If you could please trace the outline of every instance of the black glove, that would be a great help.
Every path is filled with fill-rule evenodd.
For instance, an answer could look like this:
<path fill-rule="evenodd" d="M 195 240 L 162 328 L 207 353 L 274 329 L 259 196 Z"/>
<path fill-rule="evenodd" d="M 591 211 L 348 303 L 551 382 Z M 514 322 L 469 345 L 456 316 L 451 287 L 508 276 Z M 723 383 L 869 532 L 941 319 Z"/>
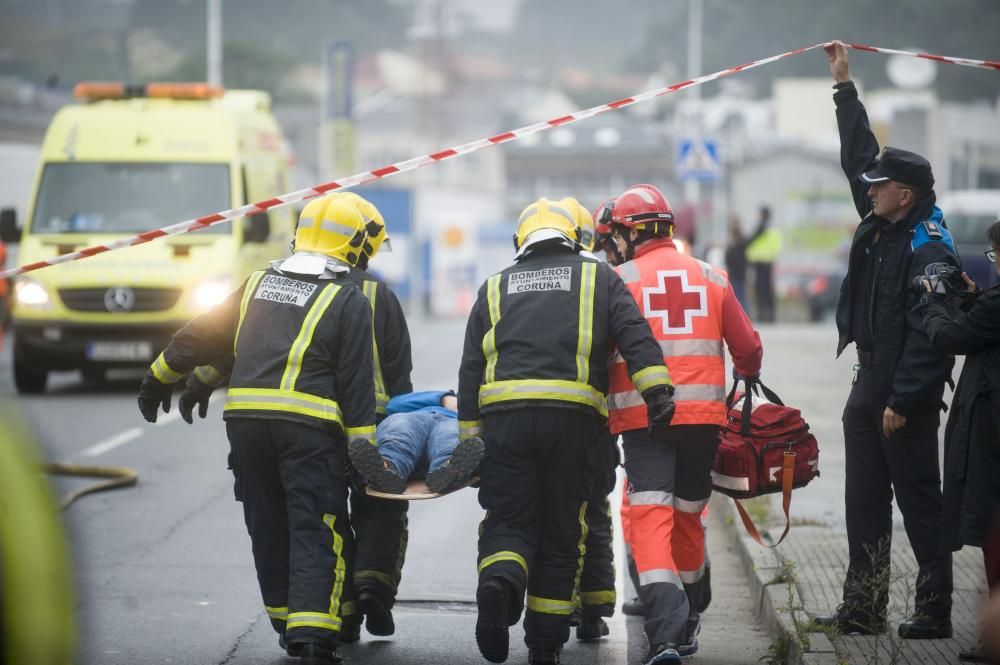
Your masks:
<path fill-rule="evenodd" d="M 646 397 L 648 418 L 648 430 L 650 434 L 654 434 L 654 430 L 663 430 L 669 425 L 673 417 L 675 410 L 675 403 L 673 399 L 674 390 L 672 386 L 663 389 L 659 389 L 653 392 Z"/>
<path fill-rule="evenodd" d="M 139 392 L 138 399 L 139 409 L 146 421 L 155 423 L 161 403 L 165 414 L 170 412 L 171 398 L 174 388 L 173 384 L 165 384 L 159 381 L 150 370 L 143 379 Z"/>
<path fill-rule="evenodd" d="M 203 420 L 206 416 L 209 402 L 213 389 L 191 373 L 187 378 L 185 386 L 178 399 L 178 410 L 182 418 L 189 424 L 193 424 L 193 409 L 195 405 L 199 406 L 199 415 Z"/>

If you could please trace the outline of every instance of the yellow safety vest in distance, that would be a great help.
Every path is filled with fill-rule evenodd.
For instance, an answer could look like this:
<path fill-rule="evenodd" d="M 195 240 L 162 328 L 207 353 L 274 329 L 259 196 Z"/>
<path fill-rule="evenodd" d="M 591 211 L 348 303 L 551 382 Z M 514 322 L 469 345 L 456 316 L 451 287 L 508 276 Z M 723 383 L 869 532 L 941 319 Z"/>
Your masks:
<path fill-rule="evenodd" d="M 317 333 L 326 318 L 334 313 L 338 305 L 337 295 L 347 287 L 330 280 L 305 280 L 270 271 L 251 274 L 242 298 L 235 342 L 236 358 L 224 410 L 227 417 L 275 417 L 313 423 L 337 424 L 351 438 L 364 438 L 374 443 L 374 424 L 361 427 L 345 427 L 340 405 L 334 393 L 334 381 L 330 369 L 329 340 Z"/>

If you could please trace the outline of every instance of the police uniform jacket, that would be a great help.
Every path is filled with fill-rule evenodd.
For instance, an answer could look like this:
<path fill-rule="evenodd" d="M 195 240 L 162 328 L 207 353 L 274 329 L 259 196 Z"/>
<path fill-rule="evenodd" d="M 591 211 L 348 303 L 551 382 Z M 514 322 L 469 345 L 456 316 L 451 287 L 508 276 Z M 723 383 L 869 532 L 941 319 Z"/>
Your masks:
<path fill-rule="evenodd" d="M 412 392 L 411 373 L 412 369 L 411 344 L 407 323 L 400 303 L 393 291 L 383 282 L 365 270 L 355 267 L 342 279 L 360 288 L 371 304 L 375 364 L 374 369 L 376 404 L 376 411 L 380 419 L 386 415 L 386 405 L 391 397 Z"/>
<path fill-rule="evenodd" d="M 462 438 L 481 433 L 480 416 L 498 410 L 541 406 L 577 409 L 603 418 L 607 416 L 608 354 L 616 342 L 635 384 L 642 394 L 671 385 L 660 348 L 635 302 L 619 276 L 605 263 L 585 258 L 563 246 L 539 248 L 526 254 L 518 263 L 489 278 L 480 289 L 468 321 L 459 377 L 459 425 Z"/>
<path fill-rule="evenodd" d="M 288 420 L 326 429 L 343 430 L 349 438 L 362 437 L 374 442 L 375 406 L 370 305 L 361 291 L 341 278 L 328 279 L 269 270 L 254 272 L 243 286 L 212 311 L 191 321 L 173 336 L 172 341 L 150 368 L 162 383 L 176 383 L 186 372 L 231 352 L 235 354 L 223 418 L 251 418 Z"/>
<path fill-rule="evenodd" d="M 943 479 L 944 495 L 942 534 L 945 546 L 955 551 L 966 545 L 982 547 L 988 544 L 987 535 L 1000 511 L 1000 285 L 983 292 L 965 312 L 954 311 L 940 294 L 928 294 L 922 297 L 919 310 L 924 319 L 932 344 L 942 352 L 966 355 L 965 363 L 953 398 L 946 429 Z"/>
<path fill-rule="evenodd" d="M 944 382 L 949 379 L 954 358 L 933 349 L 920 316 L 913 311 L 919 297 L 909 288 L 914 277 L 923 274 L 927 264 L 940 262 L 958 266 L 959 260 L 932 191 L 919 200 L 904 219 L 893 224 L 873 214 L 867 184 L 860 180 L 860 175 L 874 167 L 879 148 L 854 84 L 849 82 L 839 86 L 834 96 L 841 141 L 841 163 L 850 184 L 857 210 L 863 218 L 854 235 L 847 274 L 842 283 L 836 318 L 839 333 L 838 356 L 850 342 L 858 342 L 859 351 L 871 352 L 872 379 L 866 400 L 869 407 L 880 410 L 884 404 L 903 416 L 913 415 L 924 408 L 940 408 Z"/>

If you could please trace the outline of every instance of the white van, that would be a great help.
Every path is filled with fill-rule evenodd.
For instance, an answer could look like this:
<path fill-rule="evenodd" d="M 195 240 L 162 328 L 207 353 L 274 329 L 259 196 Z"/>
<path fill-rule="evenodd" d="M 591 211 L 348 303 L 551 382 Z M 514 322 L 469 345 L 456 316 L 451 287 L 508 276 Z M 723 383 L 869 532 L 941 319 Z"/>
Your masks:
<path fill-rule="evenodd" d="M 942 209 L 947 226 L 953 237 L 962 261 L 963 268 L 983 289 L 997 283 L 998 277 L 992 265 L 986 258 L 984 252 L 988 249 L 985 234 L 987 229 L 1000 218 L 1000 190 L 959 190 L 942 193 L 938 198 L 937 205 Z"/>

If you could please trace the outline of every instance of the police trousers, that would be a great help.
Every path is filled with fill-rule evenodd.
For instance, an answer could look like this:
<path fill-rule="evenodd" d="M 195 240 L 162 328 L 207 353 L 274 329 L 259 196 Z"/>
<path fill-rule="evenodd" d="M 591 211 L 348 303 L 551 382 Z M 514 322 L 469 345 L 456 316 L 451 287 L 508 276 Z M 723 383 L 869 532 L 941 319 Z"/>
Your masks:
<path fill-rule="evenodd" d="M 624 535 L 633 555 L 639 582 L 638 592 L 645 609 L 645 631 L 650 644 L 686 644 L 692 636 L 685 635 L 689 616 L 697 616 L 695 608 L 706 605 L 702 600 L 706 590 L 705 534 L 700 517 L 710 498 L 712 489 L 710 473 L 718 445 L 719 427 L 710 425 L 679 425 L 666 428 L 663 434 L 654 436 L 643 430 L 630 430 L 622 434 L 628 485 L 622 508 Z"/>
<path fill-rule="evenodd" d="M 845 501 L 849 551 L 849 565 L 844 586 L 844 599 L 847 609 L 875 622 L 884 620 L 887 606 L 892 530 L 892 503 L 894 495 L 903 518 L 904 526 L 918 565 L 915 604 L 915 612 L 934 618 L 950 616 L 952 588 L 952 557 L 940 540 L 942 498 L 938 453 L 938 430 L 940 414 L 937 409 L 928 409 L 911 415 L 903 429 L 886 438 L 882 433 L 883 405 L 871 405 L 866 398 L 870 370 L 865 368 L 860 372 L 843 415 L 846 461 Z"/>
<path fill-rule="evenodd" d="M 493 578 L 503 578 L 512 590 L 508 618 L 511 625 L 517 622 L 528 598 L 524 624 L 525 642 L 530 649 L 558 650 L 569 638 L 570 619 L 575 607 L 574 592 L 582 566 L 587 530 L 585 515 L 591 491 L 591 474 L 596 465 L 597 416 L 568 408 L 538 407 L 495 412 L 484 416 L 485 455 L 482 463 L 479 502 L 487 513 L 480 530 L 478 565 L 480 585 Z"/>
<path fill-rule="evenodd" d="M 329 431 L 290 421 L 241 418 L 227 420 L 237 498 L 242 501 L 246 525 L 251 539 L 254 562 L 265 608 L 275 630 L 285 635 L 288 643 L 316 642 L 334 648 L 338 642 L 347 565 L 353 544 L 347 517 L 346 449 L 343 438 Z"/>

